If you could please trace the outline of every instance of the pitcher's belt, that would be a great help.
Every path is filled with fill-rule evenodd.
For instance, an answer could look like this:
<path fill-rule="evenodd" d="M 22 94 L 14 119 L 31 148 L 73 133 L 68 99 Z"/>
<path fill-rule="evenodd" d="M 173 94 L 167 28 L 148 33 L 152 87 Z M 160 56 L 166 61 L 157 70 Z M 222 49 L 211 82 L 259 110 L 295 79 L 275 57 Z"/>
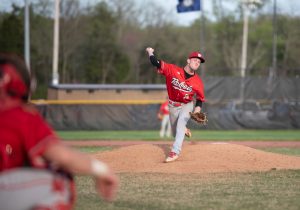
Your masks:
<path fill-rule="evenodd" d="M 184 103 L 173 101 L 169 99 L 169 104 L 170 104 L 175 107 L 178 107 L 184 105 Z"/>

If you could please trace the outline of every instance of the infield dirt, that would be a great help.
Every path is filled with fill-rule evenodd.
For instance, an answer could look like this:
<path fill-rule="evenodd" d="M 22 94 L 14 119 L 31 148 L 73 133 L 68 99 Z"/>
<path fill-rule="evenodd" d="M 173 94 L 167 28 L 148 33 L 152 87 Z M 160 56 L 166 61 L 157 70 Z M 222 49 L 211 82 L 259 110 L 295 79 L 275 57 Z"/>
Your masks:
<path fill-rule="evenodd" d="M 163 162 L 170 149 L 168 145 L 153 145 L 145 144 L 122 147 L 109 151 L 94 154 L 95 157 L 106 162 L 117 172 L 137 172 L 172 173 L 178 174 L 191 173 L 198 173 L 239 172 L 245 172 L 264 171 L 284 169 L 300 169 L 300 157 L 291 156 L 271 153 L 262 151 L 245 146 L 225 143 L 208 143 L 206 144 L 184 145 L 182 153 L 177 161 L 170 163 L 165 163 Z"/>

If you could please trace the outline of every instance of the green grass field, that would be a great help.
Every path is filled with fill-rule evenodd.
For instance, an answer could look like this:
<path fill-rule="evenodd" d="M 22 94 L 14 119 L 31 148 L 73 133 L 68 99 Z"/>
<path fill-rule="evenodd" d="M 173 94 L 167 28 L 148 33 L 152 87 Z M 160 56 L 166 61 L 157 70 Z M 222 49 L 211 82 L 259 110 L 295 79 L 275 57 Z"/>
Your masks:
<path fill-rule="evenodd" d="M 142 209 L 146 210 L 161 209 L 172 209 L 176 210 L 195 209 L 222 209 L 226 210 L 255 209 L 282 210 L 280 209 L 293 210 L 300 209 L 300 170 L 274 170 L 274 171 L 250 173 L 235 173 L 199 175 L 193 174 L 184 175 L 168 174 L 138 173 L 123 173 L 119 174 L 121 185 L 116 201 L 112 203 L 108 203 L 99 199 L 96 194 L 93 185 L 93 180 L 88 177 L 77 177 L 76 181 L 78 192 L 78 198 L 75 209 L 79 210 L 86 209 L 93 210 L 104 209 L 108 210 L 131 209 Z M 300 148 L 264 148 L 265 151 L 300 156 Z M 84 147 L 79 149 L 82 151 L 92 153 L 115 149 L 112 147 Z"/>
<path fill-rule="evenodd" d="M 134 209 L 138 210 L 169 209 L 177 210 L 194 209 L 205 209 L 252 210 L 260 209 L 277 210 L 298 210 L 300 207 L 300 170 L 290 170 L 286 171 L 273 171 L 261 173 L 227 174 L 216 174 L 207 176 L 191 175 L 177 175 L 155 174 L 144 173 L 142 174 L 120 174 L 121 186 L 116 202 L 108 203 L 100 200 L 94 192 L 93 181 L 89 178 L 85 177 L 81 177 L 76 180 L 78 191 L 78 199 L 75 209 L 80 210 L 86 209 L 90 210 L 107 209 L 105 210 Z"/>
<path fill-rule="evenodd" d="M 210 174 L 203 175 L 189 174 L 184 175 L 149 173 L 124 173 L 118 174 L 120 179 L 121 186 L 116 200 L 112 203 L 108 203 L 98 198 L 93 185 L 93 180 L 88 177 L 76 177 L 76 182 L 78 194 L 75 210 L 81 210 L 85 209 L 92 210 L 104 209 L 109 210 L 139 210 L 168 209 L 181 210 L 194 209 L 249 210 L 263 209 L 274 210 L 300 210 L 300 170 L 273 170 L 268 172 L 242 173 Z M 198 131 L 193 131 L 193 140 L 206 141 L 223 141 L 232 140 L 241 141 L 245 140 L 258 141 L 265 141 L 269 140 L 278 141 L 300 141 L 300 131 L 296 130 L 291 130 L 259 131 L 255 130 L 231 131 Z M 65 140 L 161 140 L 158 135 L 158 131 L 78 131 L 74 132 L 62 131 L 57 133 Z M 300 148 L 261 148 L 261 150 L 288 155 L 300 156 Z M 83 152 L 94 153 L 115 149 L 115 147 L 75 147 Z"/>
<path fill-rule="evenodd" d="M 255 141 L 264 141 L 268 140 L 279 141 L 300 141 L 300 130 L 248 130 L 226 131 L 196 130 L 192 130 L 192 140 L 207 141 L 226 141 L 230 140 L 235 141 L 244 141 L 248 140 Z M 65 140 L 163 140 L 159 138 L 158 131 L 57 131 L 58 135 Z"/>
<path fill-rule="evenodd" d="M 300 156 L 300 148 L 261 148 L 258 150 L 263 150 L 263 151 L 276 153 L 281 154 L 297 156 Z M 113 150 L 114 148 L 115 147 L 104 146 L 106 147 L 90 146 L 87 146 L 83 147 L 73 147 L 83 152 L 87 153 L 91 153 L 91 154 L 100 152 L 105 151 Z"/>

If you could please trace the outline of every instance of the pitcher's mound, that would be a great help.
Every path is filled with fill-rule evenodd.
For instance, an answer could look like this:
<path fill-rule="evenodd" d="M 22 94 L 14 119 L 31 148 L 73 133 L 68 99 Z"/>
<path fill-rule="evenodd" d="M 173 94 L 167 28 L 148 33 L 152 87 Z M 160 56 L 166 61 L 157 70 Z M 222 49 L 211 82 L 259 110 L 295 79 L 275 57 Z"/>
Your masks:
<path fill-rule="evenodd" d="M 227 172 L 267 171 L 277 169 L 300 169 L 300 157 L 289 156 L 271 153 L 258 150 L 244 146 L 232 144 L 212 144 L 191 145 L 185 145 L 179 158 L 175 162 L 169 163 L 162 163 L 167 155 L 167 151 L 161 147 L 153 145 L 139 145 L 124 147 L 111 151 L 95 154 L 95 157 L 106 162 L 117 172 L 146 172 L 169 173 L 204 173 Z"/>

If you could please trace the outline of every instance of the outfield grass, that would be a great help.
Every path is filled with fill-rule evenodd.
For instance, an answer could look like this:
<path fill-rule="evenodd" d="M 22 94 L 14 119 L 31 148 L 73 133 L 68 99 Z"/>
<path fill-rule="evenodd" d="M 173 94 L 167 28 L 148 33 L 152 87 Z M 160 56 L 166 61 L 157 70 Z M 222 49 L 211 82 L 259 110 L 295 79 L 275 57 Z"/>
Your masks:
<path fill-rule="evenodd" d="M 260 148 L 260 150 L 263 150 L 269 152 L 277 153 L 287 155 L 300 156 L 300 148 Z"/>
<path fill-rule="evenodd" d="M 112 150 L 113 148 L 114 147 L 106 146 L 101 147 L 97 146 L 83 146 L 85 147 L 77 146 L 72 147 L 82 152 L 87 153 L 91 153 L 91 154 L 100 152 Z"/>
<path fill-rule="evenodd" d="M 300 156 L 300 148 L 259 148 L 259 150 L 264 150 L 262 151 L 277 153 L 286 155 L 299 156 Z M 74 148 L 86 153 L 91 153 L 91 154 L 100 152 L 105 151 L 113 150 L 115 148 L 113 147 L 107 146 L 103 147 L 95 146 L 87 146 L 83 147 L 74 147 Z"/>
<path fill-rule="evenodd" d="M 78 199 L 75 209 L 80 210 L 84 209 L 93 210 L 104 209 L 108 210 L 131 209 L 142 209 L 146 210 L 161 209 L 172 209 L 176 210 L 195 209 L 224 209 L 236 210 L 257 209 L 280 210 L 284 209 L 293 210 L 300 209 L 300 170 L 289 170 L 285 171 L 275 171 L 256 173 L 223 174 L 199 175 L 152 174 L 148 173 L 134 174 L 120 174 L 121 186 L 118 196 L 115 202 L 109 203 L 99 200 L 95 192 L 92 179 L 87 177 L 80 177 L 76 179 L 78 194 Z"/>
<path fill-rule="evenodd" d="M 206 141 L 229 141 L 227 140 L 240 141 L 250 140 L 252 141 L 259 140 L 288 141 L 300 141 L 300 130 L 247 130 L 227 131 L 193 130 L 192 133 L 193 135 L 191 139 L 193 140 Z M 159 138 L 158 131 L 57 131 L 58 135 L 65 140 L 166 140 Z M 171 138 L 168 140 L 172 140 Z"/>
<path fill-rule="evenodd" d="M 92 210 L 105 209 L 109 210 L 130 209 L 142 209 L 146 210 L 161 209 L 172 209 L 176 210 L 195 209 L 223 209 L 237 210 L 258 209 L 279 210 L 284 209 L 293 210 L 300 209 L 300 170 L 282 170 L 278 171 L 274 171 L 251 173 L 237 173 L 215 174 L 198 175 L 194 174 L 183 175 L 150 173 L 125 173 L 119 174 L 121 185 L 116 201 L 112 203 L 108 203 L 99 199 L 94 190 L 93 180 L 88 177 L 77 177 L 76 182 L 78 193 L 78 198 L 75 209 L 80 210 L 85 209 Z M 291 155 L 300 155 L 300 148 L 264 148 L 265 151 Z M 90 153 L 100 152 L 113 149 L 113 147 L 77 147 L 79 150 Z"/>

